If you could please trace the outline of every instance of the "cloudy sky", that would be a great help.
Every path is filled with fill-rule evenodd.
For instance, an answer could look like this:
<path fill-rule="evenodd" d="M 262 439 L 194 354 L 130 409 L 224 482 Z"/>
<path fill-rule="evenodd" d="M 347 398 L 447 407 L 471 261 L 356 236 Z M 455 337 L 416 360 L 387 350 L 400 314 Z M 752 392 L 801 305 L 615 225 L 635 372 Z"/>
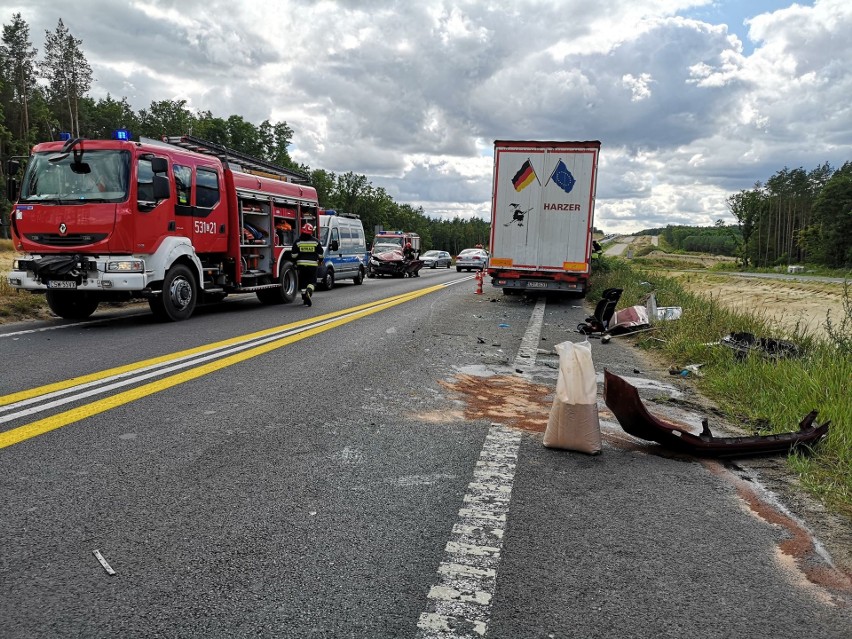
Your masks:
<path fill-rule="evenodd" d="M 787 167 L 811 169 L 827 161 L 836 168 L 852 158 L 852 8 L 850 0 L 814 0 L 798 3 L 781 0 L 501 0 L 238 0 L 0 0 L 0 19 L 7 25 L 16 11 L 30 24 L 32 44 L 42 53 L 45 30 L 54 30 L 59 17 L 82 43 L 96 80 L 92 96 L 125 96 L 136 111 L 162 99 L 186 99 L 190 107 L 222 117 L 237 114 L 257 124 L 264 120 L 286 121 L 295 132 L 291 156 L 315 169 L 363 174 L 400 202 L 420 206 L 432 217 L 489 217 L 494 139 L 600 140 L 602 144 L 595 226 L 620 233 L 669 224 L 710 224 L 720 217 L 732 223 L 724 198 Z"/>

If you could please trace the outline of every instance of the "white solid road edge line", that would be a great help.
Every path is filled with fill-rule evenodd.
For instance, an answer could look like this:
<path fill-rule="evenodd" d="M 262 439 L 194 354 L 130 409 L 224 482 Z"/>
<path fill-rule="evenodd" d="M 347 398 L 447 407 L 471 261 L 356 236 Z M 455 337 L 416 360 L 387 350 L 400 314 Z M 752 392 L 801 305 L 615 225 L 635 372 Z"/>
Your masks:
<path fill-rule="evenodd" d="M 521 434 L 493 422 L 483 444 L 475 469 L 445 549 L 444 559 L 438 567 L 438 579 L 428 592 L 429 608 L 419 616 L 417 639 L 475 638 L 484 636 L 488 626 L 512 489 Z M 525 372 L 534 366 L 543 322 L 545 299 L 540 297 L 533 311 L 515 361 L 515 367 Z"/>

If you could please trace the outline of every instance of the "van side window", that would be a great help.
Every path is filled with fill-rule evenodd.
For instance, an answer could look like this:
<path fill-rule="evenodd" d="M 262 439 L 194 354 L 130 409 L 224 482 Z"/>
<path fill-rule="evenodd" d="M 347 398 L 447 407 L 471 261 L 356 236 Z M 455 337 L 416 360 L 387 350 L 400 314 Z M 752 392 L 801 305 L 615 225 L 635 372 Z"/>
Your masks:
<path fill-rule="evenodd" d="M 196 185 L 197 189 L 196 196 L 196 204 L 198 207 L 211 208 L 219 202 L 220 198 L 218 178 L 217 172 L 212 170 L 202 168 L 198 168 L 196 175 Z"/>
<path fill-rule="evenodd" d="M 351 248 L 352 244 L 352 237 L 351 230 L 347 227 L 341 229 L 341 246 L 347 248 Z"/>
<path fill-rule="evenodd" d="M 175 164 L 173 170 L 177 194 L 177 201 L 178 205 L 191 205 L 192 174 L 192 168 Z"/>

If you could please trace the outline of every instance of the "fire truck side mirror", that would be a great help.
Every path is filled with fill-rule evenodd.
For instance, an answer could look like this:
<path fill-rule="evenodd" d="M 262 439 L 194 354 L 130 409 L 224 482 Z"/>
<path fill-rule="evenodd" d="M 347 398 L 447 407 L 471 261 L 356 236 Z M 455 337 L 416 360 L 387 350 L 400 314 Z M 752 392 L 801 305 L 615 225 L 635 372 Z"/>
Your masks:
<path fill-rule="evenodd" d="M 20 162 L 17 160 L 9 160 L 7 164 L 6 197 L 11 202 L 16 202 L 18 195 L 18 182 L 15 176 L 16 176 L 20 168 Z"/>
<path fill-rule="evenodd" d="M 168 169 L 168 162 L 166 158 L 158 157 L 153 157 L 151 160 L 151 164 L 152 172 L 156 174 L 167 173 Z"/>
<path fill-rule="evenodd" d="M 156 174 L 153 178 L 153 198 L 158 201 L 167 199 L 170 197 L 171 193 L 170 183 L 168 177 L 165 175 Z"/>

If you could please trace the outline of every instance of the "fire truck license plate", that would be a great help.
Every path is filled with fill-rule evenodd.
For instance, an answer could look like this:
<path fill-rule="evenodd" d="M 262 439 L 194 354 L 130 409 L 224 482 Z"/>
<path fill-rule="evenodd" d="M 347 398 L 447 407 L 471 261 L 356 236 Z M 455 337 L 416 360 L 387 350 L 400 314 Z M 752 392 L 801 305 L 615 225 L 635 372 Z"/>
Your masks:
<path fill-rule="evenodd" d="M 545 288 L 547 287 L 547 283 L 545 282 L 528 282 L 527 285 L 528 288 Z"/>
<path fill-rule="evenodd" d="M 70 281 L 52 280 L 48 282 L 48 288 L 76 289 L 78 284 L 74 281 Z"/>

